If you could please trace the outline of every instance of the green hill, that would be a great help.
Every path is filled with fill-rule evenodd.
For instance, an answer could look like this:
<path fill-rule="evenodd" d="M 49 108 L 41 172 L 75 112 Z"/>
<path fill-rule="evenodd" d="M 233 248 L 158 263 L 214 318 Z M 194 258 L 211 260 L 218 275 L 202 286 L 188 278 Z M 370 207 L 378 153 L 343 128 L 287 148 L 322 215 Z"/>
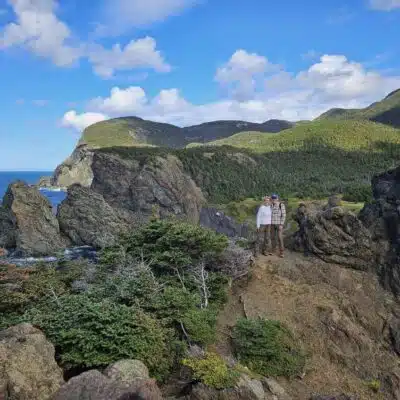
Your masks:
<path fill-rule="evenodd" d="M 287 197 L 303 197 L 320 198 L 336 192 L 344 194 L 351 201 L 366 201 L 370 195 L 370 182 L 373 175 L 400 164 L 400 130 L 368 121 L 320 120 L 303 124 L 276 134 L 268 134 L 257 132 L 243 132 L 224 139 L 197 146 L 192 145 L 184 151 L 180 150 L 179 155 L 187 169 L 212 202 L 222 203 L 251 196 L 260 196 L 265 193 L 276 191 Z"/>
<path fill-rule="evenodd" d="M 128 158 L 152 157 L 160 152 L 171 152 L 179 157 L 188 173 L 192 176 L 210 202 L 220 204 L 255 196 L 259 197 L 266 193 L 276 191 L 285 197 L 320 198 L 328 196 L 334 192 L 344 194 L 349 201 L 366 201 L 370 196 L 370 182 L 373 175 L 400 164 L 400 130 L 368 121 L 344 121 L 320 120 L 301 125 L 275 134 L 252 132 L 239 133 L 228 138 L 186 149 L 136 148 L 120 148 L 106 149 L 102 151 L 114 151 Z"/>
<path fill-rule="evenodd" d="M 344 109 L 336 108 L 329 110 L 317 118 L 320 119 L 341 119 L 370 120 L 395 127 L 400 128 L 400 89 L 399 89 L 392 92 L 382 100 L 374 103 L 363 109 Z"/>
<path fill-rule="evenodd" d="M 92 125 L 84 130 L 79 144 L 85 144 L 92 148 L 100 148 L 114 146 L 133 146 L 150 145 L 174 147 L 179 147 L 184 143 L 184 139 L 181 133 L 181 129 L 173 125 L 144 120 L 136 117 L 126 117 L 124 118 L 117 118 L 99 122 Z"/>
<path fill-rule="evenodd" d="M 394 128 L 368 121 L 348 120 L 332 120 L 326 119 L 305 123 L 279 133 L 267 135 L 261 132 L 241 132 L 230 137 L 205 144 L 208 146 L 231 146 L 248 149 L 254 152 L 261 153 L 284 151 L 305 150 L 318 144 L 322 146 L 327 146 L 344 150 L 380 151 L 387 146 L 400 144 L 400 131 Z"/>
<path fill-rule="evenodd" d="M 277 132 L 292 127 L 294 124 L 287 121 L 275 120 L 271 120 L 260 124 L 243 121 L 215 121 L 193 126 L 182 128 L 169 124 L 155 122 L 146 120 L 136 117 L 126 117 L 122 118 L 117 118 L 95 123 L 84 130 L 79 144 L 85 144 L 92 148 L 99 148 L 117 146 L 159 146 L 175 148 L 183 147 L 189 143 L 194 141 L 202 143 L 221 138 L 228 137 L 238 132 L 245 130 L 257 130 L 265 132 Z"/>

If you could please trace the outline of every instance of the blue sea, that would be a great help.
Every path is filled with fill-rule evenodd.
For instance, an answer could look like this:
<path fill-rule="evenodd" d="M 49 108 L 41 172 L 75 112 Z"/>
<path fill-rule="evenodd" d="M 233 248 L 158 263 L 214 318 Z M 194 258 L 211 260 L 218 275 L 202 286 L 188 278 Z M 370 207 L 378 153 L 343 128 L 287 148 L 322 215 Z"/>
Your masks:
<path fill-rule="evenodd" d="M 17 171 L 13 172 L 5 171 L 0 171 L 0 204 L 9 184 L 17 180 L 21 180 L 29 184 L 36 184 L 42 176 L 48 176 L 52 175 L 53 171 Z M 50 201 L 54 208 L 63 201 L 67 194 L 63 191 L 56 191 L 44 189 L 41 189 L 41 193 L 47 197 Z"/>

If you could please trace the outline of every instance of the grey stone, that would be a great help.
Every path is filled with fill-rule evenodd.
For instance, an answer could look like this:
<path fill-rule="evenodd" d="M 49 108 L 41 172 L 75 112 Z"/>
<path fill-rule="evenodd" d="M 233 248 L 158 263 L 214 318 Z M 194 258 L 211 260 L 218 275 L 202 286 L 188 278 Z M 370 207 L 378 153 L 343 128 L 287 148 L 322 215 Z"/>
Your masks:
<path fill-rule="evenodd" d="M 48 341 L 43 333 L 29 324 L 20 324 L 0 332 L 0 398 L 18 400 L 47 400 L 57 391 L 63 382 L 62 371 L 55 362 L 55 353 L 54 346 Z"/>
<path fill-rule="evenodd" d="M 1 243 L 2 247 L 15 248 L 18 255 L 27 256 L 40 256 L 52 254 L 64 248 L 66 243 L 62 240 L 58 222 L 52 211 L 52 207 L 48 199 L 43 196 L 36 188 L 29 186 L 23 182 L 19 181 L 9 185 L 8 189 L 3 199 L 3 208 L 0 212 L 0 239 L 5 243 Z"/>

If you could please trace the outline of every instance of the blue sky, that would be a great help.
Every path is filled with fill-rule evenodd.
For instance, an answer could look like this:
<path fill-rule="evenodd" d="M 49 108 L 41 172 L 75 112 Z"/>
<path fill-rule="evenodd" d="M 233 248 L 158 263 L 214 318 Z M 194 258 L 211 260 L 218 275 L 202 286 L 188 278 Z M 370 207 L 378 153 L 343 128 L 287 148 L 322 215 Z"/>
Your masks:
<path fill-rule="evenodd" d="M 116 116 L 133 115 L 183 126 L 218 119 L 241 119 L 260 122 L 273 118 L 295 120 L 313 118 L 330 107 L 362 107 L 381 98 L 390 91 L 400 87 L 400 0 L 314 0 L 273 2 L 264 0 L 102 0 L 95 1 L 60 0 L 0 0 L 0 63 L 2 82 L 0 94 L 1 124 L 0 170 L 51 170 L 71 153 L 82 129 L 91 123 Z"/>

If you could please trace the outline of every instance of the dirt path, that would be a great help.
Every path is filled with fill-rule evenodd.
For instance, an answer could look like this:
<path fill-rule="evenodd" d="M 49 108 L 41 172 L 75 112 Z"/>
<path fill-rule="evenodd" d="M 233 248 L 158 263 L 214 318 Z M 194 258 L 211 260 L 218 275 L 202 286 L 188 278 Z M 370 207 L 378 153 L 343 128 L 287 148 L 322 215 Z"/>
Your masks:
<path fill-rule="evenodd" d="M 230 342 L 230 330 L 238 318 L 244 316 L 248 318 L 261 317 L 279 320 L 290 327 L 308 354 L 308 360 L 304 378 L 282 383 L 295 399 L 308 399 L 311 393 L 333 394 L 342 393 L 357 394 L 361 400 L 378 399 L 397 399 L 380 393 L 375 393 L 371 388 L 371 380 L 381 380 L 381 389 L 390 391 L 390 385 L 400 385 L 400 372 L 398 358 L 390 348 L 387 326 L 392 314 L 393 307 L 397 307 L 391 295 L 380 287 L 375 274 L 355 271 L 331 264 L 327 264 L 315 258 L 308 259 L 297 253 L 287 252 L 284 259 L 273 256 L 259 258 L 247 282 L 233 288 L 226 306 L 219 318 L 218 325 L 219 339 L 215 350 L 227 356 L 232 354 Z M 394 373 L 399 374 L 397 383 Z M 400 386 L 397 393 L 400 400 Z"/>

